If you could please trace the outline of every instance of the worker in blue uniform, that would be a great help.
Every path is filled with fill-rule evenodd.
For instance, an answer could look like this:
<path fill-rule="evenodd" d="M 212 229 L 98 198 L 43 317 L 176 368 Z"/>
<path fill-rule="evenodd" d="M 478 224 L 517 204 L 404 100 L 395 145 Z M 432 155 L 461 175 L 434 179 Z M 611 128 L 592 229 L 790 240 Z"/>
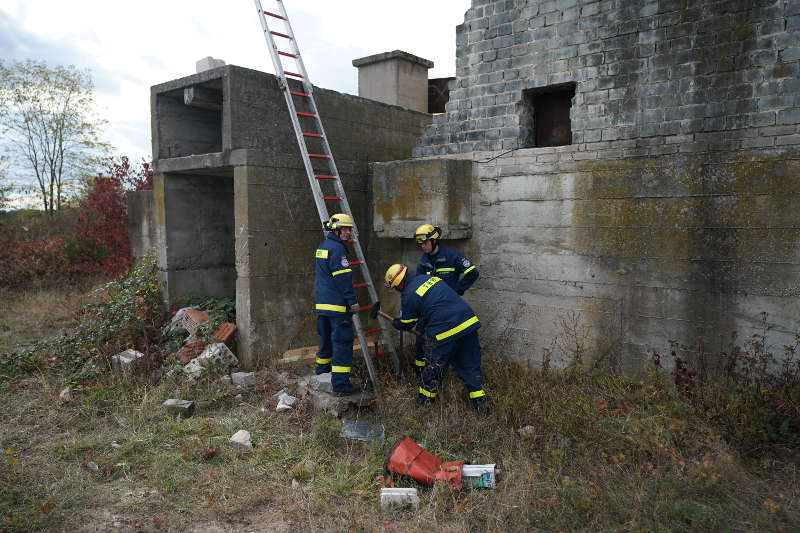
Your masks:
<path fill-rule="evenodd" d="M 480 347 L 477 333 L 480 323 L 472 308 L 441 278 L 429 275 L 407 276 L 407 266 L 394 263 L 385 274 L 386 286 L 401 292 L 401 315 L 393 320 L 392 325 L 399 330 L 410 330 L 416 326 L 430 341 L 432 348 L 420 375 L 420 384 L 417 402 L 426 406 L 435 399 L 446 371 L 451 364 L 467 388 L 472 406 L 479 411 L 488 410 L 481 369 Z"/>
<path fill-rule="evenodd" d="M 476 266 L 464 255 L 440 244 L 442 229 L 429 223 L 420 225 L 416 230 L 414 237 L 421 249 L 422 253 L 415 275 L 433 275 L 443 280 L 448 285 L 461 297 L 480 276 Z M 417 375 L 425 365 L 426 354 L 432 349 L 432 345 L 425 345 L 426 337 L 418 336 L 416 343 L 416 359 L 414 363 Z"/>
<path fill-rule="evenodd" d="M 360 309 L 353 289 L 352 272 L 344 242 L 351 238 L 354 225 L 351 215 L 339 213 L 332 215 L 324 226 L 329 232 L 315 254 L 315 282 L 314 293 L 317 318 L 317 328 L 320 338 L 319 350 L 316 359 L 316 374 L 332 372 L 331 381 L 333 392 L 339 395 L 354 394 L 362 390 L 350 381 L 353 353 L 353 344 L 354 336 L 352 314 Z"/>

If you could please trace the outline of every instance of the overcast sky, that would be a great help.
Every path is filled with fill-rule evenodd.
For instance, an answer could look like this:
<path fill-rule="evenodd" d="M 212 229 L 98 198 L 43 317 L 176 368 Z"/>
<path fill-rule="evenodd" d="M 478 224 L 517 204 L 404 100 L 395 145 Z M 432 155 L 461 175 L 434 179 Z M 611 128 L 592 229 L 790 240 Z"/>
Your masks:
<path fill-rule="evenodd" d="M 0 0 L 0 58 L 7 61 L 30 59 L 45 60 L 51 65 L 73 65 L 91 70 L 96 88 L 97 112 L 109 121 L 105 136 L 119 155 L 128 155 L 135 160 L 150 156 L 150 123 L 149 86 L 195 73 L 196 60 L 209 56 L 222 59 L 228 63 L 269 72 L 273 71 L 253 0 L 157 0 L 126 2 L 91 0 Z M 357 71 L 351 64 L 352 59 L 398 49 L 432 60 L 436 65 L 429 72 L 430 77 L 453 76 L 455 71 L 455 26 L 463 22 L 464 12 L 470 7 L 470 0 L 405 0 L 401 1 L 335 0 L 284 0 L 312 82 L 319 86 L 357 95 Z M 274 11 L 275 0 L 262 0 L 263 9 Z"/>

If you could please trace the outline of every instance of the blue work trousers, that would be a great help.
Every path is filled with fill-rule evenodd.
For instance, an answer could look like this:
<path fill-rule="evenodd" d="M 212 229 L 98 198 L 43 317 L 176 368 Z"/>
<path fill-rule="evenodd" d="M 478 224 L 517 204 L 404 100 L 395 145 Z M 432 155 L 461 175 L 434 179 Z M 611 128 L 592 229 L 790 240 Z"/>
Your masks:
<path fill-rule="evenodd" d="M 331 383 L 334 391 L 350 385 L 350 377 L 353 355 L 353 345 L 354 335 L 352 318 L 348 313 L 341 316 L 335 316 L 317 315 L 317 330 L 320 336 L 319 351 L 317 357 L 317 373 L 332 372 Z"/>
<path fill-rule="evenodd" d="M 464 383 L 469 393 L 470 399 L 484 397 L 480 347 L 477 332 L 473 332 L 449 342 L 437 343 L 427 357 L 421 375 L 420 395 L 432 400 L 437 394 L 449 366 L 452 365 L 457 374 Z"/>

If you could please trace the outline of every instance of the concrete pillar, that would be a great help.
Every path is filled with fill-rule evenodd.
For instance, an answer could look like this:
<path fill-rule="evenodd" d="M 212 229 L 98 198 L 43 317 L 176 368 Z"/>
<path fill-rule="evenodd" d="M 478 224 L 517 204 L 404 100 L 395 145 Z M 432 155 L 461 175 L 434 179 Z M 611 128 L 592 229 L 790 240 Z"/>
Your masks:
<path fill-rule="evenodd" d="M 427 71 L 434 66 L 433 62 L 400 50 L 396 50 L 352 60 L 352 65 L 358 68 L 359 88 L 359 96 L 388 104 L 396 105 L 421 112 L 428 112 L 428 78 Z"/>

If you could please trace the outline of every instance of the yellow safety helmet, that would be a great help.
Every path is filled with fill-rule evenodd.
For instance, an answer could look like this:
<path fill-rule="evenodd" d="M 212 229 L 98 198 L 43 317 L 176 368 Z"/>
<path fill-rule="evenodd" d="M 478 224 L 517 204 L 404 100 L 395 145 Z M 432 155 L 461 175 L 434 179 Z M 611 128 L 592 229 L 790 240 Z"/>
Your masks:
<path fill-rule="evenodd" d="M 387 269 L 385 276 L 385 286 L 388 288 L 394 288 L 402 282 L 405 277 L 407 270 L 407 266 L 400 264 L 393 264 Z"/>
<path fill-rule="evenodd" d="M 437 239 L 441 238 L 442 233 L 441 228 L 428 223 L 421 225 L 416 229 L 414 239 L 419 244 L 425 243 L 424 242 L 429 239 Z"/>
<path fill-rule="evenodd" d="M 325 223 L 325 228 L 328 230 L 335 230 L 344 227 L 354 227 L 354 223 L 353 219 L 350 215 L 342 213 L 332 214 L 328 222 Z"/>

